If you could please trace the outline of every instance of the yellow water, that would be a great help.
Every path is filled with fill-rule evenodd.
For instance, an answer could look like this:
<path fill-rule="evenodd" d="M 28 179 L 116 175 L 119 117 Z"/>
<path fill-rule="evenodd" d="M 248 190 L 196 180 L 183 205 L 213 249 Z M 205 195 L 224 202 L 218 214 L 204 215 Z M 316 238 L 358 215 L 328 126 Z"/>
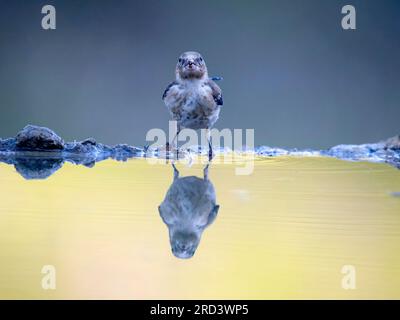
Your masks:
<path fill-rule="evenodd" d="M 172 181 L 173 174 L 171 166 L 166 164 L 148 164 L 144 159 L 125 162 L 104 161 L 91 168 L 67 164 L 47 180 L 25 180 L 10 166 L 0 163 L 0 298 L 124 298 L 128 299 L 147 298 L 196 299 L 209 298 L 253 298 L 257 299 L 278 298 L 400 298 L 400 198 L 392 196 L 391 192 L 400 191 L 400 171 L 387 165 L 349 162 L 325 158 L 279 158 L 256 159 L 254 174 L 247 176 L 235 176 L 235 164 L 213 164 L 209 173 L 215 188 L 220 209 L 217 218 L 204 232 L 199 246 L 193 258 L 185 260 L 176 259 L 171 252 L 167 229 L 160 217 L 157 209 Z M 56 290 L 42 289 L 43 265 L 54 265 L 56 272 Z M 356 289 L 342 289 L 343 265 L 354 265 Z M 202 175 L 201 165 L 188 166 L 179 165 L 181 176 Z"/>

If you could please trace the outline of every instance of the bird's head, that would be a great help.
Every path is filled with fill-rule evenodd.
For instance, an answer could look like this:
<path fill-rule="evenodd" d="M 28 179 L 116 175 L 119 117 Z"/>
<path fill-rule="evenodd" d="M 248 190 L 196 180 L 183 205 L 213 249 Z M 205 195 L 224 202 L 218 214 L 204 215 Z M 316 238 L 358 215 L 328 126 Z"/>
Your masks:
<path fill-rule="evenodd" d="M 176 75 L 178 80 L 186 79 L 188 80 L 199 79 L 203 79 L 208 77 L 207 68 L 205 62 L 203 58 L 200 53 L 190 51 L 184 53 L 179 57 L 178 62 L 176 68 Z"/>
<path fill-rule="evenodd" d="M 189 230 L 181 229 L 183 230 L 170 230 L 170 241 L 172 252 L 176 258 L 185 259 L 191 258 L 194 254 L 199 244 L 201 236 L 202 229 L 197 231 Z"/>

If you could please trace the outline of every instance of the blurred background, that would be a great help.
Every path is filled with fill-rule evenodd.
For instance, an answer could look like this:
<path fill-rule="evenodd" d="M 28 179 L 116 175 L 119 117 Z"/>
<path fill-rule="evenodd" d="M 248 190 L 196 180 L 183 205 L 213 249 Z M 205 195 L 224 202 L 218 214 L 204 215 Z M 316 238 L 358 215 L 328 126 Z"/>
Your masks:
<path fill-rule="evenodd" d="M 178 57 L 182 51 L 194 50 L 202 53 L 208 65 L 210 75 L 223 76 L 222 86 L 225 102 L 217 128 L 255 128 L 256 145 L 323 148 L 342 143 L 374 142 L 400 133 L 400 37 L 400 2 L 387 0 L 338 1 L 326 0 L 257 1 L 233 0 L 171 1 L 82 0 L 44 1 L 0 0 L 0 137 L 12 136 L 28 123 L 50 127 L 68 141 L 92 137 L 107 144 L 126 143 L 143 146 L 147 130 L 154 128 L 167 129 L 169 116 L 161 98 L 164 89 L 174 78 L 174 69 Z M 347 4 L 355 5 L 357 12 L 357 30 L 343 30 L 341 26 L 341 8 Z M 41 29 L 41 8 L 46 4 L 55 5 L 57 12 L 57 30 Z"/>

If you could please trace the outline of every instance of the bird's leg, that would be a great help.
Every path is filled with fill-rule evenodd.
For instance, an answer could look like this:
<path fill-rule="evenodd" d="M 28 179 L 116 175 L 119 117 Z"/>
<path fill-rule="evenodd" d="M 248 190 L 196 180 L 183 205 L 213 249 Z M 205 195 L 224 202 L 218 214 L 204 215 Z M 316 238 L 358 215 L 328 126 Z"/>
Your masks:
<path fill-rule="evenodd" d="M 179 125 L 178 123 L 177 128 L 177 132 L 173 140 L 173 144 L 176 139 L 176 157 L 179 161 L 179 142 L 178 137 L 181 130 L 180 126 Z"/>
<path fill-rule="evenodd" d="M 144 145 L 143 149 L 144 155 L 145 158 L 146 156 L 150 145 Z"/>
<path fill-rule="evenodd" d="M 169 153 L 169 151 L 171 151 L 171 149 L 170 149 L 171 145 L 172 145 L 172 149 L 175 145 L 175 140 L 176 140 L 177 156 L 178 154 L 178 136 L 181 130 L 180 126 L 178 124 L 177 128 L 177 132 L 171 142 L 171 144 L 168 142 L 166 144 L 166 152 Z"/>
<path fill-rule="evenodd" d="M 209 150 L 208 155 L 209 161 L 211 161 L 212 160 L 214 156 L 212 147 L 211 138 L 211 131 L 208 127 L 207 129 L 207 137 Z"/>

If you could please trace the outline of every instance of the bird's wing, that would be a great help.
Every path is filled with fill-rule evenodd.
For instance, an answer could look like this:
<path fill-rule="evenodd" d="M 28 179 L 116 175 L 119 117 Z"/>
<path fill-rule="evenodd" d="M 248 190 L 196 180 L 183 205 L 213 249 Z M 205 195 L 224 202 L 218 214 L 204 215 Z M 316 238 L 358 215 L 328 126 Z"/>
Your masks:
<path fill-rule="evenodd" d="M 222 91 L 220 88 L 212 79 L 209 79 L 206 84 L 212 89 L 212 94 L 213 98 L 217 105 L 221 105 L 222 107 L 223 103 Z"/>
<path fill-rule="evenodd" d="M 171 83 L 170 83 L 165 90 L 162 97 L 163 101 L 166 98 L 171 88 L 179 84 L 175 81 Z"/>

